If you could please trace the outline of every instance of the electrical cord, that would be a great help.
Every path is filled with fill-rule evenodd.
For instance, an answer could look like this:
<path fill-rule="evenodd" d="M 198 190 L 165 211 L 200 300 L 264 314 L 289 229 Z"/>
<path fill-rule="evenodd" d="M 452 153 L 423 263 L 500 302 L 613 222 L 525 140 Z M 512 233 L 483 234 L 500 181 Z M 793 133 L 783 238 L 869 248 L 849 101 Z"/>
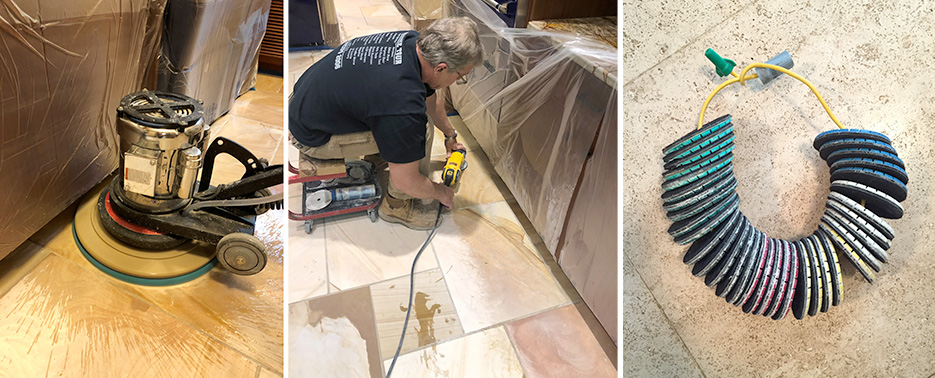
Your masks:
<path fill-rule="evenodd" d="M 407 304 L 407 311 L 398 346 L 390 366 L 387 371 L 386 378 L 389 378 L 399 355 L 402 347 L 410 315 L 414 291 L 414 273 L 417 261 L 433 237 L 438 226 L 443 206 L 440 202 L 439 205 L 435 222 L 435 223 L 429 235 L 414 258 L 410 275 L 410 285 L 409 298 Z"/>
<path fill-rule="evenodd" d="M 703 123 L 704 115 L 710 102 L 718 92 L 730 84 L 737 83 L 744 85 L 746 80 L 757 78 L 759 76 L 755 74 L 745 76 L 746 72 L 753 68 L 765 68 L 774 70 L 788 75 L 798 80 L 808 86 L 815 95 L 829 116 L 839 129 L 844 129 L 844 127 L 833 113 L 823 98 L 815 87 L 808 80 L 797 74 L 783 67 L 776 65 L 764 63 L 752 63 L 744 68 L 739 75 L 733 72 L 729 73 L 735 77 L 722 83 L 711 92 L 706 99 L 702 107 L 698 122 L 698 129 L 702 129 Z"/>

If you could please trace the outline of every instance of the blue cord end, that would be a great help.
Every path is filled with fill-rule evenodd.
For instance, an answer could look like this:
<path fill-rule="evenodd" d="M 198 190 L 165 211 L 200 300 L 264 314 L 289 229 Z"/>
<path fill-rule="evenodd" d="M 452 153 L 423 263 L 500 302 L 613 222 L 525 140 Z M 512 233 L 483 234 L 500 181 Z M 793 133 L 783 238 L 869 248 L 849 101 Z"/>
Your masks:
<path fill-rule="evenodd" d="M 765 62 L 765 63 L 779 66 L 790 70 L 794 64 L 793 60 L 788 50 L 785 50 L 780 53 Z M 762 84 L 766 84 L 782 74 L 781 72 L 766 68 L 757 67 L 755 70 Z"/>

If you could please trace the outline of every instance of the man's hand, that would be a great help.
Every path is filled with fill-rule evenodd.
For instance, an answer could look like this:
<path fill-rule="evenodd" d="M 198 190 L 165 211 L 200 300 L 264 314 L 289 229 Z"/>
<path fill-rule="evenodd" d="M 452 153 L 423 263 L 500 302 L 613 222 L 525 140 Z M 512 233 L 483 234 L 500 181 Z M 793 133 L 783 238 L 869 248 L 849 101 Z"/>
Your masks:
<path fill-rule="evenodd" d="M 443 184 L 437 183 L 433 183 L 435 187 L 435 192 L 433 196 L 436 199 L 443 205 L 450 210 L 453 206 L 453 201 L 454 193 L 453 189 Z"/>
<path fill-rule="evenodd" d="M 466 147 L 455 139 L 446 139 L 444 143 L 445 145 L 447 154 L 446 157 L 450 157 L 453 150 L 466 150 Z"/>
<path fill-rule="evenodd" d="M 434 183 L 420 173 L 418 169 L 419 161 L 399 164 L 395 163 L 388 163 L 390 174 L 390 181 L 395 188 L 415 198 L 429 198 L 438 200 L 440 203 L 449 208 L 453 206 L 454 191 L 450 188 L 440 183 Z"/>

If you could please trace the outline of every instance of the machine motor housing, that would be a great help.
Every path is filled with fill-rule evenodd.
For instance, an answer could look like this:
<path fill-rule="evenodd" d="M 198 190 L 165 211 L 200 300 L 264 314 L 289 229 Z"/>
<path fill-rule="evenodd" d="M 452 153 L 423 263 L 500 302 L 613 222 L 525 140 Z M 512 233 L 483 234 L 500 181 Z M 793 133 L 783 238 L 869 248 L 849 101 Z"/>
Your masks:
<path fill-rule="evenodd" d="M 203 154 L 210 130 L 203 117 L 204 111 L 201 101 L 179 94 L 144 90 L 124 96 L 117 110 L 117 131 L 120 138 L 120 148 L 121 154 L 119 182 L 116 186 L 117 194 L 128 205 L 142 212 L 155 213 L 165 213 L 178 210 L 188 205 L 195 190 L 197 174 L 203 163 Z"/>

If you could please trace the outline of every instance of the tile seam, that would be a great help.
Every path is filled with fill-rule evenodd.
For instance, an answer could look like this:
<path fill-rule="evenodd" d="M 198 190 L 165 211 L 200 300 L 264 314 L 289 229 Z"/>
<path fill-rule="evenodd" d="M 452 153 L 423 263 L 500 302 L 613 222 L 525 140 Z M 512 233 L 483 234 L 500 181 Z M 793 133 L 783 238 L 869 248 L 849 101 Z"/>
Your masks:
<path fill-rule="evenodd" d="M 663 309 L 655 295 L 646 283 L 636 266 L 630 258 L 628 254 L 624 253 L 623 255 L 631 265 L 637 277 L 650 295 L 657 308 L 662 314 L 666 322 L 675 334 L 682 346 L 689 355 L 690 356 L 695 367 L 702 375 L 702 377 L 707 377 L 691 350 L 685 342 L 672 321 Z"/>
<path fill-rule="evenodd" d="M 622 89 L 629 86 L 652 70 L 659 66 L 683 50 L 690 45 L 700 40 L 713 30 L 725 23 L 734 18 L 747 8 L 757 2 L 757 0 L 753 0 L 748 3 L 736 11 L 727 16 L 719 22 L 713 25 L 694 38 L 684 44 L 672 53 L 664 57 L 658 62 L 629 80 L 620 87 Z"/>

